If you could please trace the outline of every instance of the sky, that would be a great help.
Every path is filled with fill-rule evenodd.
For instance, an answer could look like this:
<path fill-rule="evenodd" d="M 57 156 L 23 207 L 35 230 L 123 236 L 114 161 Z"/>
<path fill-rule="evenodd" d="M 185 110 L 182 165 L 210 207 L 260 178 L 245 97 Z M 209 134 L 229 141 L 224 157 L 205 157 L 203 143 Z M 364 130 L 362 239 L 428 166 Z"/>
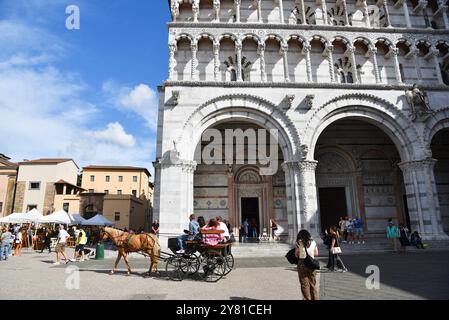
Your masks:
<path fill-rule="evenodd" d="M 15 160 L 62 157 L 73 158 L 79 167 L 90 165 L 127 165 L 145 167 L 153 173 L 152 163 L 155 159 L 158 97 L 157 88 L 167 78 L 168 50 L 167 22 L 171 19 L 167 0 L 0 0 L 0 152 Z M 76 5 L 80 13 L 80 28 L 68 30 L 65 21 L 73 22 L 72 10 L 66 14 L 66 7 Z"/>

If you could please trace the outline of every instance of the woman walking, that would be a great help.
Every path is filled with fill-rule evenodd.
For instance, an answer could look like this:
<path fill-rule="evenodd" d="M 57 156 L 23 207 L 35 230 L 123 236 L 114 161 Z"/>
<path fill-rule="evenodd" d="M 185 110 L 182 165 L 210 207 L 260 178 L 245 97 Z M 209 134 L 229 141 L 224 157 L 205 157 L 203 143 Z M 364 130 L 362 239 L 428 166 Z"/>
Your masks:
<path fill-rule="evenodd" d="M 406 247 L 409 246 L 410 246 L 409 235 L 408 237 L 409 232 L 408 228 L 407 228 L 401 223 L 399 227 L 399 235 L 400 233 L 399 241 L 401 245 L 401 251 L 402 253 L 406 253 Z"/>
<path fill-rule="evenodd" d="M 19 230 L 16 235 L 15 240 L 15 245 L 14 256 L 21 256 L 22 243 L 23 237 L 21 230 L 19 228 Z"/>
<path fill-rule="evenodd" d="M 316 242 L 312 238 L 310 234 L 307 230 L 302 230 L 298 233 L 296 242 L 295 255 L 299 258 L 298 265 L 298 271 L 299 281 L 301 286 L 301 290 L 304 300 L 318 300 L 319 296 L 316 281 L 316 271 L 308 268 L 305 264 L 304 260 L 306 259 L 307 255 L 314 259 L 318 254 L 318 248 Z"/>
<path fill-rule="evenodd" d="M 51 248 L 50 243 L 51 241 L 50 236 L 50 232 L 44 227 L 43 231 L 42 240 L 42 248 L 40 252 L 41 253 L 43 253 L 44 249 L 48 248 L 50 254 L 51 252 Z"/>
<path fill-rule="evenodd" d="M 341 258 L 340 257 L 341 251 L 342 253 L 339 243 L 339 238 L 338 234 L 337 229 L 334 225 L 330 229 L 330 246 L 329 250 L 331 255 L 331 262 L 329 266 L 329 270 L 332 271 L 336 271 L 339 269 L 343 271 L 341 272 L 347 272 L 348 270 L 345 266 Z"/>

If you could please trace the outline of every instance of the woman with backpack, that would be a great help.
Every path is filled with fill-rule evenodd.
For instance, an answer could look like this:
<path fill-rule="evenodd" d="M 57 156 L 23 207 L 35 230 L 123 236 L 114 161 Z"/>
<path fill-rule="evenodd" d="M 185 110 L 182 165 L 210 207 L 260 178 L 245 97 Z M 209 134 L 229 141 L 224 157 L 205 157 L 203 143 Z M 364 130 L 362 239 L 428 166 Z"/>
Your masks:
<path fill-rule="evenodd" d="M 312 238 L 310 234 L 307 230 L 301 230 L 298 234 L 295 249 L 295 256 L 299 259 L 297 268 L 298 272 L 299 280 L 301 287 L 301 291 L 305 300 L 318 300 L 319 297 L 316 280 L 316 269 L 319 268 L 319 264 L 315 257 L 318 256 L 318 248 L 316 242 Z M 317 264 L 314 267 L 313 263 Z"/>

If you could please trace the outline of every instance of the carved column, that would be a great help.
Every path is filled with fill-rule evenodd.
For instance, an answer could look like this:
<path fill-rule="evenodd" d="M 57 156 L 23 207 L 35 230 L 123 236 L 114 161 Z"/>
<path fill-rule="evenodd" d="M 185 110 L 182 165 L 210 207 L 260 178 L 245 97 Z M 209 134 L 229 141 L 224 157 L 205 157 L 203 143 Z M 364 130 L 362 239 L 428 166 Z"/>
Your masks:
<path fill-rule="evenodd" d="M 376 80 L 376 83 L 381 83 L 381 82 L 378 65 L 377 56 L 377 48 L 371 45 L 368 51 L 368 54 L 372 57 L 375 80 Z"/>
<path fill-rule="evenodd" d="M 325 52 L 327 60 L 328 60 L 329 68 L 330 81 L 331 83 L 335 82 L 335 78 L 333 56 L 333 49 L 334 49 L 333 45 L 326 45 Z"/>
<path fill-rule="evenodd" d="M 265 43 L 259 43 L 258 46 L 258 53 L 260 61 L 261 79 L 262 82 L 266 82 L 266 74 L 265 55 Z"/>
<path fill-rule="evenodd" d="M 283 57 L 284 72 L 284 76 L 285 82 L 290 82 L 289 72 L 288 59 L 288 45 L 286 44 L 281 44 L 280 51 L 280 53 Z"/>
<path fill-rule="evenodd" d="M 177 50 L 177 44 L 175 43 L 170 43 L 169 46 L 169 80 L 174 80 L 174 78 L 176 63 L 175 54 Z"/>
<path fill-rule="evenodd" d="M 199 12 L 200 11 L 199 2 L 201 0 L 193 0 L 192 5 L 193 18 L 194 22 L 198 22 Z"/>
<path fill-rule="evenodd" d="M 176 22 L 179 15 L 179 4 L 178 0 L 171 0 L 171 9 L 173 22 Z"/>
<path fill-rule="evenodd" d="M 310 54 L 311 48 L 310 44 L 306 43 L 305 43 L 302 50 L 306 57 L 306 70 L 308 82 L 313 82 L 312 72 L 311 63 L 311 58 Z"/>
<path fill-rule="evenodd" d="M 288 229 L 288 243 L 295 243 L 297 234 L 300 229 L 304 227 L 302 219 L 300 197 L 301 199 L 300 187 L 299 168 L 296 162 L 292 161 L 286 161 L 281 166 L 285 173 L 286 192 L 287 200 L 287 207 Z"/>
<path fill-rule="evenodd" d="M 422 76 L 421 65 L 420 61 L 419 50 L 414 46 L 411 47 L 412 55 L 414 60 L 417 77 L 419 83 L 422 83 Z"/>
<path fill-rule="evenodd" d="M 241 0 L 234 0 L 235 10 L 236 18 L 236 22 L 239 23 L 241 22 L 241 11 L 240 13 L 241 5 Z"/>
<path fill-rule="evenodd" d="M 403 0 L 402 4 L 404 12 L 404 16 L 406 21 L 406 24 L 407 28 L 411 28 L 412 26 L 409 11 L 408 7 L 407 2 L 406 0 Z"/>
<path fill-rule="evenodd" d="M 311 234 L 316 236 L 320 234 L 319 230 L 318 221 L 318 206 L 317 195 L 316 180 L 315 171 L 317 167 L 318 161 L 299 161 L 298 164 L 299 168 L 301 208 L 300 213 L 303 219 L 304 228 L 308 229 Z"/>
<path fill-rule="evenodd" d="M 403 172 L 405 185 L 407 196 L 407 200 L 412 230 L 418 230 L 423 238 L 428 240 L 433 239 L 449 239 L 443 230 L 442 222 L 434 174 L 434 166 L 437 160 L 430 158 L 421 160 L 416 160 L 399 163 L 399 166 Z"/>
<path fill-rule="evenodd" d="M 349 54 L 351 62 L 353 77 L 353 81 L 354 83 L 358 83 L 359 82 L 358 77 L 357 65 L 355 55 L 355 47 L 353 46 L 348 46 L 347 49 L 347 51 Z"/>
<path fill-rule="evenodd" d="M 220 0 L 213 0 L 214 15 L 215 17 L 213 22 L 220 22 Z"/>
<path fill-rule="evenodd" d="M 321 4 L 323 13 L 323 20 L 325 25 L 328 25 L 328 21 L 327 10 L 326 0 L 321 0 Z"/>
<path fill-rule="evenodd" d="M 444 85 L 444 81 L 443 80 L 440 66 L 438 57 L 439 53 L 439 50 L 435 48 L 431 48 L 431 54 L 435 67 L 435 71 L 436 71 L 439 84 Z"/>
<path fill-rule="evenodd" d="M 383 0 L 383 6 L 385 14 L 386 21 L 387 23 L 387 27 L 391 28 L 392 27 L 390 18 L 388 6 L 388 2 L 387 0 Z"/>
<path fill-rule="evenodd" d="M 241 82 L 243 81 L 242 74 L 242 43 L 239 41 L 238 40 L 235 44 L 236 55 L 237 63 L 237 81 Z"/>
<path fill-rule="evenodd" d="M 257 9 L 258 21 L 259 23 L 263 23 L 262 10 L 262 0 L 257 0 Z"/>
<path fill-rule="evenodd" d="M 446 0 L 438 0 L 438 2 L 439 10 L 443 11 L 441 12 L 444 24 L 445 25 L 445 29 L 449 29 L 449 21 L 447 13 L 448 6 L 446 4 Z"/>
<path fill-rule="evenodd" d="M 348 26 L 350 25 L 349 20 L 347 9 L 347 5 L 346 0 L 341 0 L 342 7 L 344 11 L 344 17 L 345 25 Z"/>
<path fill-rule="evenodd" d="M 398 48 L 390 48 L 391 54 L 393 56 L 394 62 L 395 74 L 397 83 L 402 83 L 402 79 L 399 64 L 398 57 Z"/>
<path fill-rule="evenodd" d="M 278 0 L 279 2 L 279 7 L 280 15 L 279 13 L 280 19 L 280 23 L 283 24 L 284 24 L 284 19 L 283 4 L 283 0 Z"/>
<path fill-rule="evenodd" d="M 363 0 L 363 11 L 365 18 L 365 22 L 367 27 L 371 27 L 370 20 L 369 12 L 368 10 L 367 1 L 365 0 Z"/>
<path fill-rule="evenodd" d="M 198 61 L 197 57 L 198 47 L 198 43 L 195 41 L 191 43 L 191 52 L 192 56 L 191 67 L 191 80 L 194 81 L 198 80 L 198 76 L 197 78 L 198 72 L 197 73 Z"/>
<path fill-rule="evenodd" d="M 220 71 L 220 64 L 219 57 L 220 47 L 220 43 L 221 42 L 217 41 L 213 43 L 214 59 L 214 79 L 215 81 L 219 81 Z"/>

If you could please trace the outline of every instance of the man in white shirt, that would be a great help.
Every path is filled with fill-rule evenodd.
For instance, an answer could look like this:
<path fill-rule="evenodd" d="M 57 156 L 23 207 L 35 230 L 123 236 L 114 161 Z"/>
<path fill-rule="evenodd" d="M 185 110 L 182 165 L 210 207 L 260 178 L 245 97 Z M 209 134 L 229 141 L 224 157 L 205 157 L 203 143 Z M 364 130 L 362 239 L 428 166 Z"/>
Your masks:
<path fill-rule="evenodd" d="M 63 225 L 60 225 L 60 229 L 58 235 L 56 247 L 55 249 L 56 253 L 56 261 L 53 265 L 60 265 L 60 254 L 62 254 L 65 259 L 66 264 L 70 261 L 67 256 L 65 252 L 65 249 L 67 240 L 70 236 L 65 229 Z"/>
<path fill-rule="evenodd" d="M 221 216 L 219 216 L 215 219 L 218 221 L 219 225 L 218 229 L 222 230 L 225 232 L 221 235 L 224 237 L 225 241 L 228 241 L 230 239 L 230 235 L 229 230 L 225 223 L 224 224 L 223 220 Z"/>

